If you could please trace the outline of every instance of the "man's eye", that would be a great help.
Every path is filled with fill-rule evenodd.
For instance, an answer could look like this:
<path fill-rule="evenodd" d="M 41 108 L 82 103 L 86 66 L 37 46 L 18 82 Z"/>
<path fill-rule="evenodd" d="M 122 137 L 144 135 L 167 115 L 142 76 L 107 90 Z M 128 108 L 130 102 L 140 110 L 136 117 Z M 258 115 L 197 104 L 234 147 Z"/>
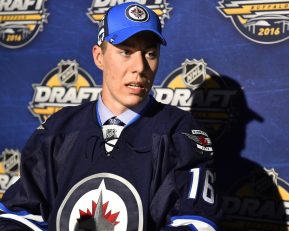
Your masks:
<path fill-rule="evenodd" d="M 157 57 L 157 55 L 156 51 L 149 51 L 146 53 L 146 57 L 150 59 L 153 59 Z"/>
<path fill-rule="evenodd" d="M 127 50 L 122 50 L 121 49 L 120 54 L 124 56 L 129 56 L 130 54 L 131 53 Z"/>

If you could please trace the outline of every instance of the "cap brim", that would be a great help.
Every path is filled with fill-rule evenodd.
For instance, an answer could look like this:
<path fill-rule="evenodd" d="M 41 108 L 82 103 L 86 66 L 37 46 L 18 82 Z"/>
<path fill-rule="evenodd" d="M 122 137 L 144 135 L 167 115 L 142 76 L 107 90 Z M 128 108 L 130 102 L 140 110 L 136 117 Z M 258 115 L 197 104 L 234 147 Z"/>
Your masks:
<path fill-rule="evenodd" d="M 119 44 L 123 42 L 132 36 L 138 33 L 145 31 L 149 31 L 153 33 L 159 38 L 160 42 L 162 45 L 166 45 L 167 44 L 166 41 L 162 35 L 157 31 L 150 28 L 138 27 L 131 27 L 129 28 L 128 28 L 112 33 L 104 38 L 106 41 L 112 44 Z"/>

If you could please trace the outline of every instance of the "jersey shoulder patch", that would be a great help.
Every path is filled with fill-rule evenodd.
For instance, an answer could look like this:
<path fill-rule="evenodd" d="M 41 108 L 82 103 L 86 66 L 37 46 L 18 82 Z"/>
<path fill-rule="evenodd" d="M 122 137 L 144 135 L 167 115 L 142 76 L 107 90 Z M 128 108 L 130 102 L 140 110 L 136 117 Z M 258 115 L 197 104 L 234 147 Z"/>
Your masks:
<path fill-rule="evenodd" d="M 183 136 L 184 135 L 195 143 L 198 151 L 202 154 L 208 154 L 212 156 L 213 155 L 213 151 L 212 144 L 211 140 L 207 134 L 207 133 L 201 130 L 191 130 L 191 133 L 188 133 L 182 132 Z"/>

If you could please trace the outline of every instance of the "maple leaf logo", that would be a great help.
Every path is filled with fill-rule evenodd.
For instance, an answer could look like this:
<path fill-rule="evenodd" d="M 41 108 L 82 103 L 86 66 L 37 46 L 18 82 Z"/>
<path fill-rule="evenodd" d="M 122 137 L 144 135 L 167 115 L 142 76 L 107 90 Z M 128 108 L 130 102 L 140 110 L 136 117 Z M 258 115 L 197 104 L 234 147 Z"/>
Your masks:
<path fill-rule="evenodd" d="M 91 212 L 88 208 L 87 211 L 85 211 L 79 210 L 80 216 L 78 220 L 79 228 L 80 230 L 91 231 L 114 231 L 114 227 L 119 223 L 117 220 L 119 213 L 120 212 L 112 213 L 111 210 L 107 212 L 109 201 L 103 204 L 102 195 L 102 190 L 98 199 L 98 202 L 96 203 L 92 199 L 92 203 Z"/>

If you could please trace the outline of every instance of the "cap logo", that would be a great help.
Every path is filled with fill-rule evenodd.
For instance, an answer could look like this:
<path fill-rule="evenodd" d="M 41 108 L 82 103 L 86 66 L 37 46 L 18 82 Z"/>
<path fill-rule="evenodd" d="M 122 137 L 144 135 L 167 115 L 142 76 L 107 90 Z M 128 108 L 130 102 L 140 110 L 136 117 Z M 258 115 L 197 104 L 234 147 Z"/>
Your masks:
<path fill-rule="evenodd" d="M 142 7 L 138 5 L 130 5 L 126 10 L 126 14 L 127 18 L 133 21 L 135 21 L 144 22 L 148 20 L 149 16 L 149 15 L 145 8 Z"/>
<path fill-rule="evenodd" d="M 97 45 L 98 43 L 99 47 L 104 40 L 105 34 L 106 33 L 104 25 L 105 16 L 104 15 L 102 19 L 99 23 L 99 28 L 97 38 Z"/>
<path fill-rule="evenodd" d="M 98 40 L 97 41 L 99 42 L 97 42 L 100 47 L 101 44 L 104 40 L 104 35 L 105 31 L 103 27 L 99 30 L 98 35 Z"/>

